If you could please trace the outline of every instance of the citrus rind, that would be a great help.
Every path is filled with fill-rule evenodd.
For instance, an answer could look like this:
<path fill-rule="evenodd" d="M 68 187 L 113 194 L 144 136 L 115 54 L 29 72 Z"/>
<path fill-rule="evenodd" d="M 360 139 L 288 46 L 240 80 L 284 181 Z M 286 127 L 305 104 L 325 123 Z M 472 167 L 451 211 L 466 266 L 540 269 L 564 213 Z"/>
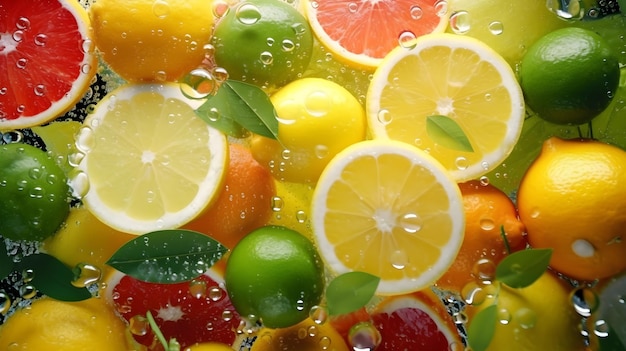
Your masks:
<path fill-rule="evenodd" d="M 93 113 L 86 119 L 76 138 L 76 145 L 82 158 L 75 169 L 72 180 L 75 192 L 88 188 L 82 199 L 89 211 L 104 223 L 117 230 L 138 235 L 157 230 L 178 228 L 192 220 L 208 207 L 217 197 L 222 186 L 228 159 L 228 143 L 224 134 L 204 122 L 193 113 L 204 101 L 187 99 L 177 83 L 161 84 L 133 84 L 124 86 L 112 92 L 100 101 Z M 141 207 L 149 207 L 156 201 L 161 201 L 164 213 L 156 218 Z M 118 105 L 124 105 L 133 113 L 120 116 Z M 119 194 L 118 187 L 127 187 L 129 194 Z M 145 182 L 152 182 L 157 186 L 146 191 Z M 170 104 L 175 104 L 177 113 L 166 110 Z M 153 105 L 151 113 L 142 113 L 142 109 Z M 144 96 L 141 100 L 133 100 L 139 96 Z M 151 126 L 149 130 L 141 130 L 147 126 Z M 128 127 L 130 132 L 121 131 Z"/>
<path fill-rule="evenodd" d="M 388 54 L 375 72 L 367 94 L 367 104 L 366 109 L 370 131 L 374 137 L 399 140 L 421 148 L 443 164 L 457 182 L 478 178 L 501 164 L 511 152 L 520 136 L 525 115 L 525 104 L 521 88 L 512 69 L 501 56 L 477 39 L 446 33 L 424 35 L 414 41 L 410 47 L 399 47 Z M 472 151 L 451 149 L 433 139 L 427 132 L 427 118 L 435 115 L 444 115 L 456 121 L 473 147 Z M 425 83 L 430 84 L 422 90 L 414 85 Z M 399 121 L 407 127 L 401 128 L 392 126 Z M 419 66 L 427 69 L 420 71 Z"/>
<path fill-rule="evenodd" d="M 338 154 L 325 169 L 315 189 L 312 200 L 311 219 L 315 241 L 324 260 L 333 273 L 340 274 L 355 271 L 362 271 L 381 277 L 376 293 L 382 295 L 395 295 L 417 291 L 429 286 L 441 276 L 453 262 L 460 248 L 463 238 L 465 221 L 461 194 L 457 184 L 437 161 L 421 150 L 401 142 L 386 140 L 368 140 L 351 145 Z M 385 165 L 377 162 L 387 162 L 391 159 L 400 159 L 407 172 L 382 175 Z M 352 165 L 367 159 L 376 166 L 356 169 Z M 337 251 L 338 244 L 347 248 L 354 256 Z M 376 262 L 382 268 L 372 267 L 371 262 Z M 443 205 L 432 204 L 433 199 Z M 380 250 L 368 251 L 377 246 Z M 349 187 L 352 194 L 345 193 Z M 421 184 L 422 180 L 430 184 Z"/>

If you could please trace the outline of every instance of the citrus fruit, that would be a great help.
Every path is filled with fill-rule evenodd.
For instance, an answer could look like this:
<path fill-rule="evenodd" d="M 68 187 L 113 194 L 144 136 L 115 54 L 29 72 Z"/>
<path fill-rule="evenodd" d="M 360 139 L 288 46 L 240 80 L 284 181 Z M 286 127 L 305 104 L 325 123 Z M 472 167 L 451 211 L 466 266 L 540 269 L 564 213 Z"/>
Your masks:
<path fill-rule="evenodd" d="M 368 92 L 366 109 L 370 129 L 374 137 L 399 140 L 421 148 L 443 164 L 458 182 L 476 178 L 496 167 L 509 155 L 520 135 L 525 112 L 523 96 L 514 73 L 506 62 L 488 46 L 473 38 L 444 33 L 419 37 L 409 48 L 400 47 L 391 52 L 384 60 L 375 72 Z M 468 144 L 460 144 L 465 139 Z"/>
<path fill-rule="evenodd" d="M 267 328 L 284 328 L 297 324 L 309 316 L 309 310 L 319 303 L 324 289 L 324 268 L 315 247 L 307 238 L 288 228 L 276 226 L 267 226 L 258 229 L 244 237 L 232 250 L 228 259 L 225 275 L 226 288 L 233 304 L 239 314 L 246 317 L 257 316 Z"/>
<path fill-rule="evenodd" d="M 553 248 L 550 266 L 559 272 L 576 279 L 591 280 L 608 277 L 626 269 L 626 242 L 623 235 L 623 229 L 626 223 L 626 171 L 623 166 L 626 162 L 626 152 L 619 148 L 599 141 L 589 140 L 565 140 L 553 137 L 545 141 L 540 154 L 526 172 L 520 184 L 517 201 L 520 219 L 526 225 L 528 242 L 534 248 Z"/>
<path fill-rule="evenodd" d="M 327 323 L 319 324 L 309 318 L 297 324 L 287 328 L 275 329 L 263 328 L 257 333 L 257 337 L 250 351 L 266 351 L 287 350 L 310 351 L 346 351 L 350 350 L 341 336 L 331 325 Z"/>
<path fill-rule="evenodd" d="M 384 300 L 371 312 L 372 324 L 381 334 L 381 344 L 375 349 L 382 351 L 409 350 L 419 350 L 446 351 L 462 349 L 462 343 L 452 318 L 431 290 L 423 290 L 413 294 L 389 297 Z"/>
<path fill-rule="evenodd" d="M 464 285 L 474 281 L 492 280 L 497 264 L 510 253 L 524 249 L 527 243 L 525 236 L 525 227 L 518 217 L 515 205 L 509 197 L 499 189 L 490 184 L 485 184 L 478 180 L 473 180 L 459 184 L 463 200 L 465 215 L 465 233 L 463 242 L 454 262 L 448 270 L 437 282 L 438 288 L 461 292 Z M 506 244 L 502 236 L 503 230 L 506 236 Z"/>
<path fill-rule="evenodd" d="M 94 39 L 102 59 L 118 74 L 126 80 L 151 82 L 158 81 L 175 81 L 201 64 L 205 56 L 205 45 L 209 44 L 213 25 L 212 1 L 196 0 L 99 0 L 91 5 L 89 14 L 94 30 Z"/>
<path fill-rule="evenodd" d="M 336 154 L 347 146 L 365 139 L 366 129 L 366 120 L 363 108 L 355 97 L 338 84 L 321 78 L 303 78 L 288 84 L 272 95 L 271 99 L 278 117 L 278 141 L 257 135 L 252 138 L 251 147 L 254 157 L 262 164 L 268 166 L 276 179 L 292 182 L 315 183 L 324 168 L 332 158 Z"/>
<path fill-rule="evenodd" d="M 77 302 L 65 302 L 45 297 L 35 301 L 28 307 L 24 307 L 11 316 L 0 328 L 0 349 L 7 350 L 48 350 L 52 351 L 81 350 L 107 351 L 112 350 L 130 350 L 125 334 L 125 324 L 103 300 L 94 298 Z"/>
<path fill-rule="evenodd" d="M 231 248 L 235 246 L 243 236 L 267 223 L 272 213 L 272 200 L 275 194 L 274 181 L 269 171 L 255 160 L 248 147 L 233 143 L 229 145 L 229 163 L 227 168 L 223 187 L 214 203 L 198 217 L 187 224 L 183 228 L 202 232 L 212 237 L 227 247 Z"/>
<path fill-rule="evenodd" d="M 521 62 L 520 73 L 520 81 L 528 106 L 542 118 L 555 124 L 581 124 L 589 122 L 607 108 L 616 92 L 620 78 L 620 69 L 618 57 L 606 40 L 593 31 L 580 28 L 564 28 L 552 32 L 542 37 L 531 46 Z"/>
<path fill-rule="evenodd" d="M 185 98 L 177 84 L 137 84 L 124 86 L 112 92 L 99 102 L 94 111 L 85 121 L 76 138 L 76 145 L 83 158 L 76 168 L 73 183 L 79 193 L 88 188 L 82 202 L 102 222 L 117 230 L 130 233 L 141 234 L 160 229 L 176 228 L 190 221 L 202 212 L 219 195 L 228 160 L 228 145 L 224 135 L 208 125 L 195 115 L 194 110 L 202 101 Z"/>
<path fill-rule="evenodd" d="M 241 319 L 232 306 L 227 294 L 222 287 L 224 282 L 218 271 L 211 269 L 204 274 L 188 282 L 169 284 L 161 284 L 144 282 L 118 272 L 110 277 L 106 282 L 106 288 L 105 295 L 107 300 L 113 307 L 129 324 L 130 330 L 135 340 L 143 345 L 150 346 L 155 340 L 155 336 L 146 319 L 146 313 L 150 311 L 159 329 L 167 340 L 175 338 L 180 344 L 183 349 L 197 343 L 216 342 L 232 345 L 236 338 L 236 331 Z"/>
<path fill-rule="evenodd" d="M 495 332 L 487 350 L 510 350 L 515 351 L 532 350 L 577 351 L 587 350 L 582 336 L 579 330 L 581 320 L 572 307 L 569 297 L 570 290 L 562 281 L 550 272 L 546 272 L 530 286 L 523 288 L 511 288 L 501 283 L 498 293 L 489 294 L 483 302 L 478 305 L 469 305 L 466 310 L 470 327 L 476 313 L 496 303 L 497 305 L 497 320 L 495 326 Z M 471 347 L 472 341 L 470 337 L 469 342 Z M 486 324 L 483 328 L 489 328 Z M 493 285 L 494 290 L 498 289 Z"/>
<path fill-rule="evenodd" d="M 463 238 L 464 218 L 462 198 L 458 187 L 447 171 L 435 160 L 423 151 L 402 142 L 383 140 L 357 142 L 345 149 L 334 158 L 322 174 L 313 194 L 311 219 L 317 245 L 324 259 L 331 270 L 338 274 L 354 271 L 366 272 L 381 278 L 377 291 L 381 295 L 400 294 L 420 290 L 436 281 L 451 265 L 461 245 Z"/>
<path fill-rule="evenodd" d="M 55 121 L 54 122 L 39 126 L 32 127 L 32 131 L 36 133 L 44 142 L 46 151 L 54 158 L 56 162 L 63 170 L 65 172 L 69 174 L 72 169 L 71 163 L 72 159 L 72 155 L 76 152 L 74 137 L 82 125 L 79 121 Z"/>
<path fill-rule="evenodd" d="M 489 0 L 455 0 L 448 2 L 451 14 L 447 31 L 451 33 L 472 37 L 480 40 L 500 54 L 512 67 L 516 68 L 529 47 L 542 36 L 554 30 L 568 26 L 572 22 L 565 21 L 549 9 L 546 1 L 535 0 L 522 2 L 493 2 Z M 578 2 L 568 1 L 572 5 Z"/>
<path fill-rule="evenodd" d="M 107 268 L 106 263 L 117 250 L 126 243 L 137 237 L 133 235 L 118 231 L 104 224 L 94 216 L 85 208 L 85 207 L 81 206 L 71 208 L 66 220 L 55 235 L 45 240 L 42 247 L 45 252 L 57 258 L 70 267 L 74 267 L 80 264 L 88 264 L 103 270 Z"/>
<path fill-rule="evenodd" d="M 448 16 L 448 6 L 446 1 L 432 0 L 416 0 L 361 2 L 361 3 L 348 0 L 308 0 L 303 4 L 304 10 L 316 36 L 339 59 L 361 67 L 375 67 L 379 65 L 383 57 L 394 48 L 425 34 L 443 32 L 447 26 Z"/>
<path fill-rule="evenodd" d="M 43 151 L 27 144 L 12 143 L 0 146 L 0 212 L 0 235 L 15 240 L 42 240 L 54 234 L 66 218 L 69 212 L 70 206 L 68 200 L 70 194 L 66 175 L 56 163 Z"/>
<path fill-rule="evenodd" d="M 195 344 L 184 349 L 184 351 L 231 351 L 234 349 L 228 345 L 220 343 L 210 342 L 209 343 L 205 343 Z"/>
<path fill-rule="evenodd" d="M 61 0 L 49 1 L 37 0 L 26 3 L 15 1 L 6 2 L 0 9 L 0 16 L 3 20 L 0 27 L 0 130 L 18 129 L 42 124 L 57 117 L 74 106 L 88 88 L 97 68 L 97 59 L 93 52 L 92 35 L 89 19 L 84 9 L 74 0 Z M 55 14 L 52 22 L 50 13 Z"/>
<path fill-rule="evenodd" d="M 213 37 L 213 44 L 215 48 L 215 61 L 217 65 L 226 69 L 231 79 L 242 80 L 263 87 L 279 87 L 301 76 L 308 66 L 312 53 L 313 35 L 307 21 L 292 5 L 280 0 L 246 0 L 234 4 L 224 16 L 220 18 L 216 25 Z"/>
<path fill-rule="evenodd" d="M 302 234 L 313 241 L 313 236 L 310 221 L 310 212 L 311 198 L 313 193 L 314 187 L 310 184 L 275 181 L 276 191 L 276 195 L 272 201 L 272 207 L 273 213 L 267 225 L 274 225 L 286 227 Z"/>

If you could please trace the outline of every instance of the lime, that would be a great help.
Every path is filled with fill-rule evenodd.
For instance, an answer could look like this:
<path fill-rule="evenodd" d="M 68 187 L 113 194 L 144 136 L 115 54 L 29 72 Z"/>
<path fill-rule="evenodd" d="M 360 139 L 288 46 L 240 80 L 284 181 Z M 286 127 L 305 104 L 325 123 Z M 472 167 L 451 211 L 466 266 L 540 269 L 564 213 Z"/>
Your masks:
<path fill-rule="evenodd" d="M 322 262 L 312 242 L 302 235 L 288 228 L 277 226 L 266 226 L 252 232 L 242 239 L 232 251 L 226 265 L 225 282 L 227 291 L 233 305 L 241 316 L 255 316 L 261 319 L 264 326 L 271 328 L 280 328 L 292 326 L 309 317 L 309 310 L 320 302 L 324 286 L 324 271 Z"/>
<path fill-rule="evenodd" d="M 607 107 L 615 94 L 620 78 L 620 71 L 618 57 L 607 41 L 596 33 L 585 29 L 572 27 L 556 30 L 542 37 L 532 46 L 522 60 L 520 71 L 520 81 L 528 106 L 542 118 L 553 123 L 575 125 L 589 122 Z"/>
<path fill-rule="evenodd" d="M 69 195 L 69 188 L 66 175 L 58 165 L 43 151 L 27 144 L 13 143 L 0 147 L 0 198 L 4 199 L 0 203 L 0 235 L 15 240 L 42 240 L 54 234 L 67 217 L 70 207 L 67 199 Z"/>
<path fill-rule="evenodd" d="M 214 34 L 215 58 L 217 65 L 227 70 L 230 78 L 249 82 L 261 86 L 281 86 L 301 76 L 308 66 L 313 50 L 313 34 L 306 20 L 294 7 L 280 0 L 255 0 L 240 2 L 228 11 L 217 23 Z"/>

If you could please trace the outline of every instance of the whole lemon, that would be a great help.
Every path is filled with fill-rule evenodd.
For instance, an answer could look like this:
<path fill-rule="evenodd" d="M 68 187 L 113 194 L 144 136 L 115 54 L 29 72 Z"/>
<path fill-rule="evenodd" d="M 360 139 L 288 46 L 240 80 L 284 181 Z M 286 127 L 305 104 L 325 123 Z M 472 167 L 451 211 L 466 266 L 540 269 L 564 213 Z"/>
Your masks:
<path fill-rule="evenodd" d="M 515 351 L 540 350 L 563 351 L 581 351 L 586 350 L 583 337 L 579 331 L 580 318 L 573 309 L 569 297 L 569 290 L 560 279 L 547 271 L 541 277 L 528 287 L 517 289 L 511 288 L 503 284 L 495 295 L 487 298 L 479 306 L 470 305 L 467 309 L 470 327 L 476 313 L 496 303 L 498 311 L 498 320 L 495 326 L 495 333 L 486 351 L 504 350 Z M 469 344 L 473 343 L 470 337 Z"/>
<path fill-rule="evenodd" d="M 526 226 L 528 242 L 533 248 L 553 248 L 550 264 L 552 268 L 572 278 L 584 280 L 593 280 L 608 277 L 626 269 L 626 241 L 624 235 L 626 224 L 626 152 L 619 148 L 599 141 L 587 139 L 565 140 L 553 137 L 545 141 L 539 155 L 525 173 L 520 184 L 517 201 L 520 219 Z"/>
<path fill-rule="evenodd" d="M 210 41 L 214 19 L 211 0 L 99 0 L 92 5 L 89 13 L 93 27 L 95 43 L 103 59 L 118 75 L 129 81 L 175 81 L 201 64 L 205 56 L 205 47 Z"/>
<path fill-rule="evenodd" d="M 279 123 L 278 132 L 278 141 L 256 135 L 251 140 L 251 149 L 254 156 L 260 163 L 268 166 L 276 179 L 302 183 L 316 183 L 322 171 L 333 157 L 346 147 L 364 139 L 366 135 L 366 122 L 364 109 L 355 97 L 344 88 L 336 83 L 320 78 L 302 78 L 286 85 L 270 97 L 275 108 Z"/>

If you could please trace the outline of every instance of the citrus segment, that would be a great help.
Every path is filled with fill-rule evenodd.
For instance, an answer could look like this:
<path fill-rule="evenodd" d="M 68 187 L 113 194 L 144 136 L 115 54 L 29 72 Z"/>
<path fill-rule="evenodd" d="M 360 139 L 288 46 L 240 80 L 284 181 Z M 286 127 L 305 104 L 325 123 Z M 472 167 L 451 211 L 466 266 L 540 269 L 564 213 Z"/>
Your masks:
<path fill-rule="evenodd" d="M 91 31 L 86 11 L 74 0 L 58 0 L 52 1 L 37 0 L 28 2 L 14 1 L 4 2 L 0 8 L 0 87 L 0 130 L 19 129 L 42 124 L 58 116 L 72 107 L 82 96 L 88 87 L 97 69 L 97 62 L 91 46 Z"/>
<path fill-rule="evenodd" d="M 432 34 L 417 39 L 410 48 L 399 47 L 389 54 L 375 72 L 367 96 L 367 115 L 373 137 L 398 140 L 414 145 L 428 152 L 445 166 L 457 181 L 473 179 L 498 166 L 512 150 L 521 132 L 525 110 L 521 89 L 511 68 L 497 53 L 476 39 L 448 34 Z M 459 126 L 472 148 L 462 149 L 449 146 L 448 134 L 441 135 L 428 132 L 427 127 L 431 116 L 445 116 Z"/>
<path fill-rule="evenodd" d="M 88 117 L 77 137 L 77 147 L 83 156 L 74 179 L 74 188 L 80 189 L 84 187 L 83 180 L 87 177 L 88 189 L 83 199 L 87 208 L 104 223 L 118 230 L 130 233 L 141 234 L 154 230 L 176 228 L 190 221 L 202 212 L 218 195 L 226 168 L 228 144 L 224 135 L 195 116 L 194 110 L 203 101 L 186 99 L 177 84 L 157 85 L 127 85 L 111 93 L 98 104 L 93 114 Z"/>
<path fill-rule="evenodd" d="M 311 26 L 318 39 L 332 52 L 344 60 L 360 66 L 371 67 L 376 67 L 387 53 L 402 43 L 423 35 L 435 32 L 443 32 L 447 26 L 448 14 L 446 1 L 438 0 L 400 0 L 365 1 L 357 2 L 350 0 L 308 0 L 304 7 Z"/>
<path fill-rule="evenodd" d="M 446 170 L 433 158 L 416 148 L 401 142 L 376 140 L 361 142 L 348 147 L 334 158 L 322 174 L 314 193 L 312 203 L 312 224 L 316 240 L 321 253 L 331 269 L 337 273 L 353 271 L 362 271 L 381 277 L 378 294 L 397 294 L 419 290 L 429 285 L 441 276 L 453 262 L 463 239 L 464 216 L 461 195 L 459 189 Z"/>

